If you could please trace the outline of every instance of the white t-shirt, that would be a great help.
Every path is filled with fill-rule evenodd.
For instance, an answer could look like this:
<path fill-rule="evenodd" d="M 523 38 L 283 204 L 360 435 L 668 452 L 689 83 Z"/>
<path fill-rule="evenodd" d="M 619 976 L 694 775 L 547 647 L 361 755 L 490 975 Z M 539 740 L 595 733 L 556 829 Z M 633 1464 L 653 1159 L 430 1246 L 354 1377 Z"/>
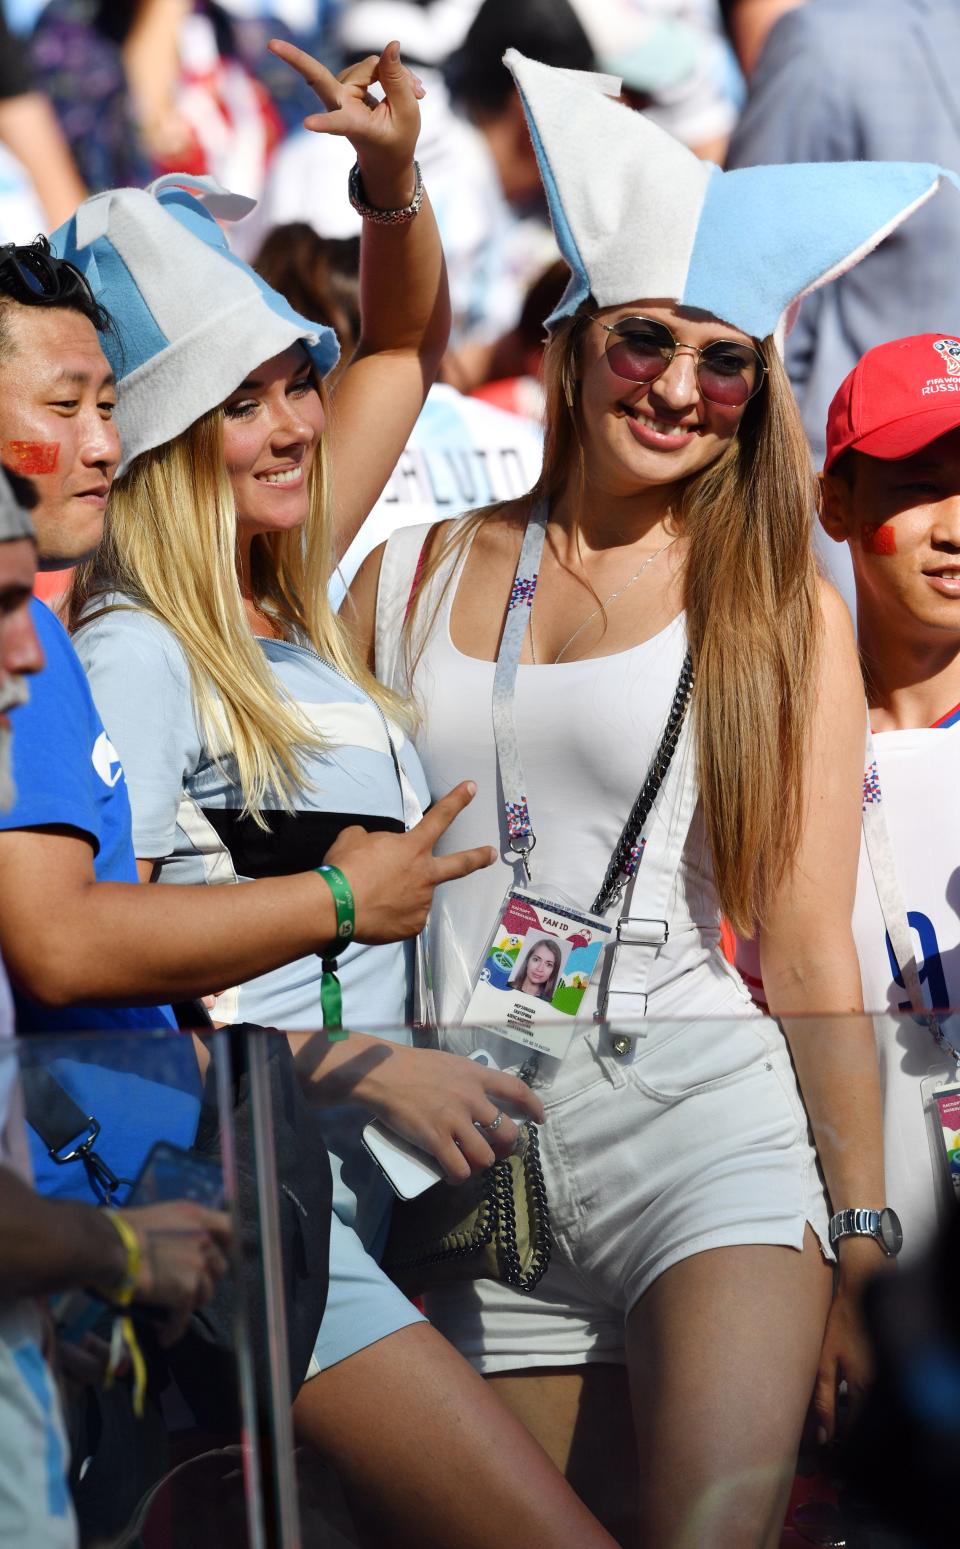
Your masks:
<path fill-rule="evenodd" d="M 960 1006 L 960 814 L 955 801 L 960 769 L 960 710 L 959 706 L 934 727 L 877 733 L 873 737 L 883 809 L 891 840 L 926 1002 L 930 1007 Z M 883 1099 L 884 1157 L 888 1203 L 900 1214 L 904 1228 L 904 1259 L 914 1257 L 927 1243 L 937 1224 L 937 1193 L 944 1185 L 935 1172 L 922 1109 L 921 1083 L 928 1074 L 952 1075 L 953 1063 L 942 1054 L 928 1030 L 911 1019 L 909 999 L 892 956 L 866 847 L 862 840 L 852 929 L 860 962 L 864 1008 L 874 1014 Z M 756 942 L 738 942 L 736 963 L 756 1000 L 764 1004 Z M 957 1041 L 957 1019 L 949 1019 L 946 1030 Z"/>
<path fill-rule="evenodd" d="M 883 810 L 891 840 L 926 1003 L 932 1007 L 960 1006 L 960 825 L 956 797 L 960 767 L 960 707 L 935 727 L 874 734 L 874 742 Z M 937 1190 L 943 1188 L 942 1179 L 935 1174 L 922 1110 L 921 1083 L 928 1074 L 951 1075 L 954 1065 L 938 1048 L 928 1030 L 909 1018 L 910 1003 L 893 960 L 866 850 L 862 843 L 853 924 L 860 964 L 865 1008 L 896 1014 L 876 1021 L 884 1110 L 884 1142 L 888 1200 L 904 1222 L 905 1252 L 920 1251 L 937 1223 Z M 958 1041 L 958 1019 L 950 1019 L 946 1030 Z"/>
<path fill-rule="evenodd" d="M 539 476 L 542 460 L 542 433 L 537 423 L 461 393 L 444 384 L 433 385 L 400 459 L 383 492 L 335 572 L 330 585 L 331 606 L 338 608 L 358 569 L 368 555 L 398 529 L 447 519 L 501 500 L 513 499 L 529 491 Z"/>

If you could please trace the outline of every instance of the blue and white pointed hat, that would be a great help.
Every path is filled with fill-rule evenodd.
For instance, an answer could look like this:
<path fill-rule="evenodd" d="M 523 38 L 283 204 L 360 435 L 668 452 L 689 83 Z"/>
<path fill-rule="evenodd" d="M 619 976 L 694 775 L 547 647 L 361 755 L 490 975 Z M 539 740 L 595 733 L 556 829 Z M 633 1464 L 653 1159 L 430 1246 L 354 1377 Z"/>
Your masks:
<path fill-rule="evenodd" d="M 322 377 L 337 363 L 339 347 L 334 330 L 298 315 L 283 297 L 231 252 L 217 220 L 236 220 L 249 213 L 256 201 L 225 191 L 210 178 L 174 174 L 159 179 L 147 189 L 112 189 L 86 200 L 50 240 L 54 252 L 80 269 L 115 326 L 101 341 L 120 384 L 116 420 L 122 447 L 121 474 L 138 454 L 171 440 L 232 393 L 257 366 L 300 341 Z"/>
<path fill-rule="evenodd" d="M 956 173 L 932 164 L 855 162 L 764 166 L 725 172 L 702 160 L 649 120 L 613 99 L 618 87 L 610 78 L 547 67 L 510 50 L 503 59 L 516 81 L 533 141 L 559 247 L 572 272 L 569 285 L 547 326 L 574 312 L 589 295 L 601 308 L 641 299 L 665 299 L 712 314 L 755 338 L 784 335 L 791 325 L 802 297 L 855 265 L 935 193 L 943 177 L 960 187 Z"/>

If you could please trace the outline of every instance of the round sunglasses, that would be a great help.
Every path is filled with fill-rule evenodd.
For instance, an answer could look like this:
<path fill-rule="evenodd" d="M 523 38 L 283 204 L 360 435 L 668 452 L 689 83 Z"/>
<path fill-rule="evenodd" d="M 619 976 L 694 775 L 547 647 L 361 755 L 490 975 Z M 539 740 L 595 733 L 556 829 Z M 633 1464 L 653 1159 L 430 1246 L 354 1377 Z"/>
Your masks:
<path fill-rule="evenodd" d="M 610 326 L 595 315 L 592 319 L 609 335 L 606 347 L 607 360 L 612 370 L 622 379 L 636 383 L 650 384 L 662 375 L 681 349 L 695 355 L 698 389 L 705 400 L 726 407 L 742 407 L 758 392 L 765 378 L 767 367 L 758 351 L 750 345 L 728 340 L 715 340 L 701 348 L 680 344 L 665 323 L 638 316 L 627 317 Z"/>

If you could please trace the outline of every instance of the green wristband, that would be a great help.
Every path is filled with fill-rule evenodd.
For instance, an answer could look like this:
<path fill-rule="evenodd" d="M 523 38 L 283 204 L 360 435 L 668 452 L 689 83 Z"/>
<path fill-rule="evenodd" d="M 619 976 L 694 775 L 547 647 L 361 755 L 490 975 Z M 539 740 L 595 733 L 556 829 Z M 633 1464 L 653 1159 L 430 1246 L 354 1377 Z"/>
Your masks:
<path fill-rule="evenodd" d="M 347 946 L 353 938 L 355 929 L 355 905 L 353 893 L 347 878 L 338 867 L 327 865 L 322 865 L 314 869 L 329 887 L 334 900 L 336 912 L 336 940 L 324 949 L 323 956 L 334 957 Z"/>
<path fill-rule="evenodd" d="M 321 996 L 321 1006 L 324 1029 L 335 1039 L 345 1036 L 342 1025 L 342 996 L 340 984 L 336 974 L 336 959 L 324 957 L 322 961 Z"/>
<path fill-rule="evenodd" d="M 321 1005 L 324 1027 L 333 1037 L 343 1037 L 341 988 L 335 972 L 337 954 L 343 950 L 353 938 L 355 927 L 355 904 L 351 887 L 343 872 L 335 866 L 323 865 L 314 869 L 329 887 L 334 900 L 336 911 L 336 939 L 322 951 Z"/>

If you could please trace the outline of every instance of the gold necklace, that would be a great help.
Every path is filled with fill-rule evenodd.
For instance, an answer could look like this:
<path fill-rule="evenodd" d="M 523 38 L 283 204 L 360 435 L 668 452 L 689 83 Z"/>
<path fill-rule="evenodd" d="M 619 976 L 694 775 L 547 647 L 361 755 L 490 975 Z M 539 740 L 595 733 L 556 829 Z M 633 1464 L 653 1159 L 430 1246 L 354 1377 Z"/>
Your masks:
<path fill-rule="evenodd" d="M 676 541 L 676 535 L 659 549 L 647 557 L 635 573 L 619 588 L 589 614 L 565 642 L 555 657 L 553 664 L 558 664 L 565 653 L 592 620 L 605 610 L 631 587 L 651 564 L 669 547 Z M 533 623 L 533 609 L 531 605 L 530 616 L 530 639 L 532 664 L 537 665 L 534 642 Z"/>

